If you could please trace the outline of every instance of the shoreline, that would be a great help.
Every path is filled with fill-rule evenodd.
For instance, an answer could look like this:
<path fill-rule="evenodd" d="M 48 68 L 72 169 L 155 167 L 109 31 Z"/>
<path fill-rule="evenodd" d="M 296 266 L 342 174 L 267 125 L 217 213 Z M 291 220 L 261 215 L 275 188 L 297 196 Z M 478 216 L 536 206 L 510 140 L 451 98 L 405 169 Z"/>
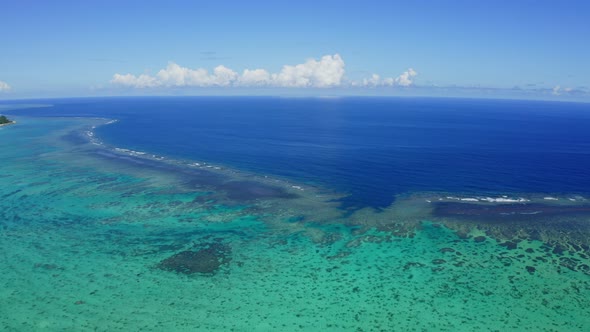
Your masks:
<path fill-rule="evenodd" d="M 17 122 L 13 120 L 14 121 L 11 121 L 7 123 L 0 124 L 0 127 L 2 127 L 16 124 Z"/>

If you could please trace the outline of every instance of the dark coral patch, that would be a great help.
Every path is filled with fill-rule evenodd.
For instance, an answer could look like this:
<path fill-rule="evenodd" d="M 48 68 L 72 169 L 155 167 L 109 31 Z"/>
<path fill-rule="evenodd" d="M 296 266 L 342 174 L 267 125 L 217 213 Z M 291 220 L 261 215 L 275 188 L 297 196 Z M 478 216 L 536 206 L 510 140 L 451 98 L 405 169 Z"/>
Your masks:
<path fill-rule="evenodd" d="M 252 201 L 258 199 L 280 198 L 287 199 L 297 198 L 298 196 L 285 190 L 285 189 L 278 186 L 274 186 L 261 183 L 254 181 L 232 181 L 224 183 L 219 187 L 226 192 L 229 199 L 241 201 Z"/>
<path fill-rule="evenodd" d="M 560 264 L 559 262 L 560 265 L 569 269 L 572 271 L 576 271 L 577 270 L 576 268 L 579 261 L 578 259 L 566 257 L 561 257 L 559 258 Z"/>
<path fill-rule="evenodd" d="M 424 267 L 424 264 L 417 262 L 408 262 L 404 265 L 403 270 L 406 271 L 411 268 L 416 267 Z"/>
<path fill-rule="evenodd" d="M 475 242 L 480 243 L 485 241 L 486 239 L 486 237 L 484 236 L 476 236 L 474 239 Z"/>
<path fill-rule="evenodd" d="M 439 217 L 449 217 L 469 219 L 476 217 L 480 220 L 486 219 L 491 220 L 497 223 L 528 222 L 539 218 L 539 215 L 545 216 L 586 215 L 590 212 L 590 205 L 585 204 L 581 205 L 557 205 L 533 203 L 523 204 L 479 204 L 451 202 L 436 202 L 433 212 L 434 216 Z"/>
<path fill-rule="evenodd" d="M 197 274 L 212 275 L 216 273 L 223 265 L 228 264 L 231 260 L 231 250 L 229 246 L 219 243 L 209 243 L 204 245 L 201 249 L 196 251 L 190 250 L 180 252 L 160 262 L 157 267 L 163 270 L 184 274 Z"/>
<path fill-rule="evenodd" d="M 510 250 L 513 250 L 517 248 L 517 243 L 510 241 L 506 241 L 500 244 L 500 245 L 505 247 Z"/>
<path fill-rule="evenodd" d="M 552 251 L 553 254 L 559 255 L 563 255 L 564 251 L 566 251 L 566 248 L 563 246 L 559 244 L 556 244 Z"/>

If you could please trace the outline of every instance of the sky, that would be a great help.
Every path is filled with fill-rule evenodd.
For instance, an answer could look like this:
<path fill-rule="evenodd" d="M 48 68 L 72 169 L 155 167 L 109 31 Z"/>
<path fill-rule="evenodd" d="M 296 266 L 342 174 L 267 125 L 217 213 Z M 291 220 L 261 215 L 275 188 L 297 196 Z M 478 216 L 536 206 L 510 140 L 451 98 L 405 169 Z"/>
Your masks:
<path fill-rule="evenodd" d="M 590 1 L 485 1 L 330 1 L 171 1 L 57 1 L 0 0 L 0 99 L 133 95 L 371 95 L 485 97 L 590 101 Z"/>

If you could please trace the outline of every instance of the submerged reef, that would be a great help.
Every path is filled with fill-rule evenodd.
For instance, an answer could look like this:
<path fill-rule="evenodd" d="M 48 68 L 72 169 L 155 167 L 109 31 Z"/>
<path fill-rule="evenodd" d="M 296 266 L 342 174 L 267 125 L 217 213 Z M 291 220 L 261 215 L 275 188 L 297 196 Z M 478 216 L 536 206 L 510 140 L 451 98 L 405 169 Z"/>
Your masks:
<path fill-rule="evenodd" d="M 524 194 L 520 197 L 498 196 L 489 197 L 471 196 L 462 197 L 457 193 L 418 192 L 397 196 L 391 205 L 382 209 L 367 207 L 354 210 L 342 208 L 339 202 L 344 195 L 321 188 L 295 185 L 287 181 L 189 161 L 164 160 L 135 152 L 112 150 L 108 153 L 102 147 L 88 150 L 90 156 L 117 165 L 127 165 L 132 169 L 139 166 L 143 175 L 150 172 L 172 176 L 167 180 L 179 184 L 169 193 L 159 190 L 160 194 L 185 195 L 166 204 L 156 202 L 141 207 L 143 212 L 147 207 L 153 218 L 166 218 L 171 216 L 181 222 L 189 224 L 211 223 L 231 225 L 232 221 L 254 216 L 268 228 L 285 236 L 301 233 L 321 247 L 330 246 L 344 239 L 346 248 L 355 248 L 367 243 L 386 243 L 402 238 L 412 238 L 423 230 L 425 220 L 454 232 L 459 238 L 477 243 L 493 241 L 510 251 L 519 248 L 521 242 L 541 241 L 549 252 L 557 255 L 568 252 L 585 261 L 590 255 L 590 201 L 578 195 L 559 195 L 555 197 L 536 194 Z M 178 253 L 160 263 L 159 268 L 184 274 L 213 274 L 229 261 L 228 251 L 218 243 L 207 248 L 193 249 Z M 132 219 L 133 215 L 125 214 L 110 218 L 109 223 Z M 576 264 L 575 270 L 586 273 L 585 263 Z M 342 235 L 342 229 L 347 229 L 352 237 L 348 239 Z M 330 257 L 339 257 L 342 253 L 332 253 Z M 374 229 L 380 233 L 374 236 Z"/>
<path fill-rule="evenodd" d="M 538 241 L 543 245 L 536 250 L 538 255 L 545 253 L 537 259 L 549 259 L 558 269 L 563 268 L 588 274 L 587 261 L 590 255 L 590 201 L 578 195 L 564 195 L 553 197 L 532 194 L 522 197 L 512 198 L 505 196 L 495 197 L 472 197 L 462 198 L 439 193 L 414 193 L 397 197 L 392 205 L 380 210 L 364 208 L 338 218 L 322 221 L 329 224 L 342 224 L 350 227 L 355 238 L 349 241 L 347 247 L 357 247 L 365 243 L 380 243 L 402 238 L 413 238 L 417 233 L 424 232 L 425 224 L 435 227 L 443 227 L 455 233 L 459 240 L 478 243 L 491 242 L 510 251 L 517 249 L 525 250 L 531 241 Z M 367 236 L 373 229 L 382 233 L 377 236 Z M 321 238 L 328 241 L 331 237 L 325 235 Z M 571 256 L 572 260 L 564 257 Z"/>
<path fill-rule="evenodd" d="M 180 252 L 160 262 L 157 266 L 159 269 L 188 275 L 195 274 L 212 275 L 216 273 L 225 265 L 231 261 L 231 248 L 227 245 L 220 243 L 206 243 L 201 245 L 201 249 L 195 250 L 188 250 Z"/>
<path fill-rule="evenodd" d="M 551 201 L 546 203 L 533 200 L 529 202 L 511 203 L 474 203 L 440 202 L 433 203 L 432 219 L 440 222 L 457 232 L 461 237 L 472 237 L 473 232 L 480 232 L 494 239 L 501 245 L 509 249 L 515 249 L 520 241 L 542 241 L 547 249 L 558 255 L 566 251 L 579 254 L 583 259 L 590 255 L 590 240 L 588 236 L 590 229 L 590 206 L 586 201 L 561 203 Z M 474 236 L 475 241 L 481 241 L 483 234 Z"/>

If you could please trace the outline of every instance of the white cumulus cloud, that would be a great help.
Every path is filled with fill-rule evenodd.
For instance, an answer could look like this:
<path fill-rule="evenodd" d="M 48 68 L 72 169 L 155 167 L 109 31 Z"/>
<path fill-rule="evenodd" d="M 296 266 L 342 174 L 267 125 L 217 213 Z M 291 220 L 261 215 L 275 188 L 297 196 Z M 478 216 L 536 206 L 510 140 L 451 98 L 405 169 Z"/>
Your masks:
<path fill-rule="evenodd" d="M 210 80 L 208 72 L 204 69 L 199 69 L 193 70 L 188 68 L 182 67 L 175 63 L 171 62 L 167 66 L 166 68 L 160 70 L 156 75 L 154 80 L 158 85 L 171 86 L 183 86 L 187 85 L 198 86 L 204 86 L 209 84 Z"/>
<path fill-rule="evenodd" d="M 377 74 L 372 74 L 371 78 L 366 78 L 360 81 L 351 82 L 353 86 L 373 87 L 394 86 L 402 86 L 406 87 L 414 84 L 414 77 L 418 75 L 416 71 L 410 68 L 395 78 L 391 77 L 382 78 Z"/>
<path fill-rule="evenodd" d="M 575 92 L 574 89 L 567 87 L 562 87 L 559 85 L 555 85 L 551 90 L 553 95 L 558 96 L 564 94 L 569 94 L 573 92 Z"/>
<path fill-rule="evenodd" d="M 389 77 L 383 78 L 375 73 L 369 78 L 358 81 L 350 81 L 345 79 L 345 62 L 339 54 L 323 56 L 319 59 L 309 59 L 303 63 L 294 65 L 284 65 L 279 72 L 272 73 L 265 69 L 246 69 L 240 74 L 229 68 L 222 65 L 215 67 L 212 72 L 202 68 L 193 69 L 181 66 L 172 62 L 152 76 L 145 74 L 138 75 L 128 74 L 115 74 L 110 83 L 122 86 L 137 88 L 174 87 L 252 87 L 259 86 L 297 88 L 323 88 L 343 86 L 364 87 L 402 86 L 406 87 L 413 85 L 417 72 L 411 68 L 405 71 L 397 77 Z"/>
<path fill-rule="evenodd" d="M 395 85 L 396 80 L 393 78 L 383 78 L 383 79 L 377 74 L 372 74 L 371 78 L 365 79 L 363 79 L 362 83 L 359 85 L 364 86 L 370 86 L 374 87 L 379 86 L 391 86 Z"/>
<path fill-rule="evenodd" d="M 413 84 L 413 79 L 417 74 L 418 73 L 411 68 L 409 68 L 409 69 L 396 78 L 395 81 L 398 85 L 403 86 L 409 86 Z"/>
<path fill-rule="evenodd" d="M 6 82 L 0 81 L 0 92 L 2 91 L 6 91 L 11 89 L 10 84 L 9 86 Z"/>
<path fill-rule="evenodd" d="M 214 72 L 212 76 L 211 76 L 213 84 L 219 86 L 228 86 L 237 80 L 239 75 L 234 71 L 222 65 L 215 67 Z"/>
<path fill-rule="evenodd" d="M 160 85 L 155 78 L 144 74 L 137 76 L 129 74 L 122 75 L 120 74 L 115 74 L 110 82 L 117 84 L 127 86 L 131 86 L 135 87 L 140 88 L 154 87 Z"/>
<path fill-rule="evenodd" d="M 272 75 L 272 79 L 273 85 L 284 87 L 326 87 L 337 86 L 341 84 L 344 73 L 344 61 L 338 54 L 323 56 L 318 62 L 314 59 L 310 59 L 304 63 L 294 66 L 284 65 L 280 73 Z"/>
<path fill-rule="evenodd" d="M 239 78 L 238 84 L 244 86 L 254 86 L 269 85 L 271 82 L 271 74 L 267 70 L 261 69 L 255 69 L 253 70 L 245 69 L 242 74 Z"/>
<path fill-rule="evenodd" d="M 189 86 L 202 87 L 218 86 L 222 87 L 233 86 L 265 86 L 288 87 L 334 87 L 342 84 L 345 71 L 343 60 L 339 54 L 323 56 L 320 60 L 310 59 L 304 63 L 295 65 L 286 65 L 277 73 L 270 73 L 264 69 L 245 69 L 241 75 L 231 69 L 221 65 L 214 68 L 213 73 L 209 73 L 206 69 L 201 68 L 193 69 L 183 67 L 171 61 L 166 68 L 162 69 L 154 76 L 143 74 L 138 76 L 131 74 L 115 74 L 110 82 L 119 85 L 138 88 L 165 87 L 185 87 Z"/>
<path fill-rule="evenodd" d="M 413 69 L 411 68 L 407 68 L 409 69 L 407 70 L 400 75 L 395 79 L 395 83 L 402 86 L 409 86 L 413 84 L 414 84 L 414 77 L 419 74 Z"/>

